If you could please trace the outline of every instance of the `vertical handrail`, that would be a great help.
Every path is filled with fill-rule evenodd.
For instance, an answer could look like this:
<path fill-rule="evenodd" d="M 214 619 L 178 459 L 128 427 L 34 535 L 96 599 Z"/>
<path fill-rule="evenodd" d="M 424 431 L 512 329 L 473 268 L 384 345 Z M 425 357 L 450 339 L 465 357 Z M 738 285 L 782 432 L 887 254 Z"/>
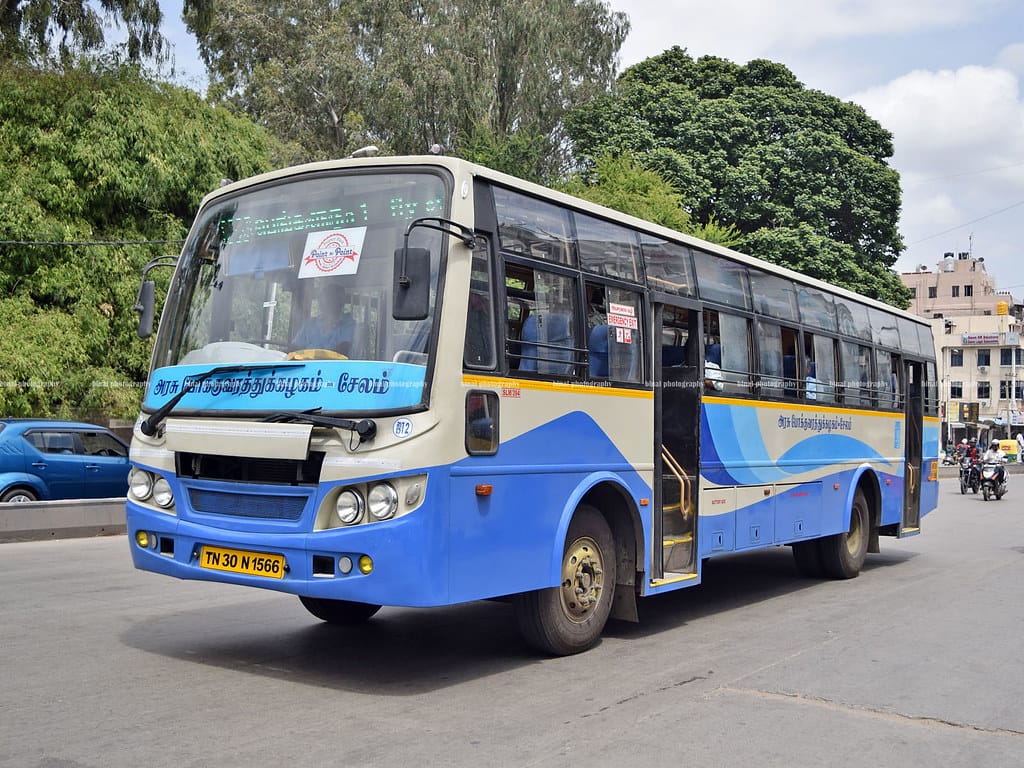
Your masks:
<path fill-rule="evenodd" d="M 685 521 L 691 509 L 691 485 L 690 480 L 681 466 L 664 446 L 662 446 L 662 456 L 663 460 L 668 467 L 670 471 L 677 479 L 680 483 L 682 488 L 680 511 Z"/>

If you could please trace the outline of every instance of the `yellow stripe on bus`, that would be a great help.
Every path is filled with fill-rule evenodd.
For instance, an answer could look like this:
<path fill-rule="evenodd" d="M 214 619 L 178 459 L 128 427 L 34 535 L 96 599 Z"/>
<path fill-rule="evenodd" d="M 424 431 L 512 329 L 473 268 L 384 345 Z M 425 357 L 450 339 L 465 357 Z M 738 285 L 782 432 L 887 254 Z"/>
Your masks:
<path fill-rule="evenodd" d="M 653 391 L 641 389 L 630 389 L 598 384 L 567 383 L 542 381 L 471 375 L 464 375 L 462 381 L 464 386 L 475 387 L 492 387 L 496 388 L 554 392 L 648 399 L 653 399 Z"/>

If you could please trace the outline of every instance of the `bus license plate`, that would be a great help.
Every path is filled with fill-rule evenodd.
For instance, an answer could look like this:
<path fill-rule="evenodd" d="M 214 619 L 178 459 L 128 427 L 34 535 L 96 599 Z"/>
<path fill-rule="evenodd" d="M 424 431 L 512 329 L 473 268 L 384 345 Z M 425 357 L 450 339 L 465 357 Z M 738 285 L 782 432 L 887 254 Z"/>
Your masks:
<path fill-rule="evenodd" d="M 208 569 L 272 578 L 282 579 L 285 573 L 286 561 L 284 555 L 252 552 L 208 546 L 202 546 L 200 553 L 200 567 Z"/>

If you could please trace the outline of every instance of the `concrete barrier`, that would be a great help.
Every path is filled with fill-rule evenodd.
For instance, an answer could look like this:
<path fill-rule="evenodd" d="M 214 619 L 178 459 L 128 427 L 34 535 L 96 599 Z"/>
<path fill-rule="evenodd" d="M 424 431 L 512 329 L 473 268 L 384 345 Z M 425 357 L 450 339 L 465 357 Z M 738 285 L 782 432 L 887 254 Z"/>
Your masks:
<path fill-rule="evenodd" d="M 104 499 L 46 501 L 0 504 L 0 542 L 10 542 L 83 537 L 126 533 L 125 497 Z"/>

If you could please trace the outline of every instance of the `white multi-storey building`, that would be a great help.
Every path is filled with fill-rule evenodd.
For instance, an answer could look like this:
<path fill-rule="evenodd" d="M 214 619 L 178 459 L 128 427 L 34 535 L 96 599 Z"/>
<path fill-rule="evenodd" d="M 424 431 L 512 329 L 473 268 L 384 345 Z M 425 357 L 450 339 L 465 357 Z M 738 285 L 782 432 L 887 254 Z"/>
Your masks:
<path fill-rule="evenodd" d="M 983 259 L 975 258 L 968 253 L 946 253 L 935 272 L 921 266 L 917 271 L 900 275 L 912 294 L 910 311 L 932 321 L 944 409 L 943 433 L 948 443 L 970 436 L 982 439 L 1009 437 L 1024 429 L 1024 347 L 1020 341 L 1024 324 L 1024 305 L 1008 292 L 997 290 L 995 278 L 986 273 Z M 977 403 L 976 411 L 970 406 Z"/>

